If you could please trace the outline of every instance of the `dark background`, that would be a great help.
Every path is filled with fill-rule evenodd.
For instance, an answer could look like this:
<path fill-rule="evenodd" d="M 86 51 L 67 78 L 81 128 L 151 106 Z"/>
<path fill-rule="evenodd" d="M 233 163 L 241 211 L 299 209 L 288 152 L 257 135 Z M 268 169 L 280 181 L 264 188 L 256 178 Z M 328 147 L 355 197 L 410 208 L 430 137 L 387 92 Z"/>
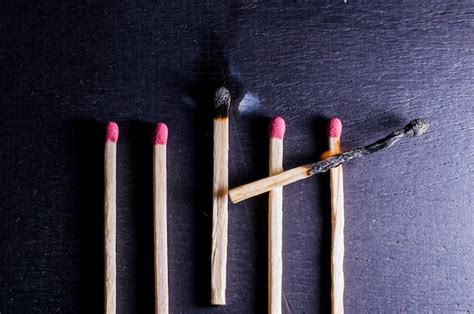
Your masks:
<path fill-rule="evenodd" d="M 394 148 L 345 165 L 346 220 L 345 305 L 347 313 L 388 312 L 472 312 L 474 308 L 474 213 L 473 209 L 474 126 L 474 5 L 472 1 L 338 1 L 259 3 L 252 1 L 219 2 L 99 1 L 28 1 L 3 1 L 0 5 L 0 95 L 1 313 L 98 313 L 102 311 L 103 146 L 105 122 L 115 120 L 121 128 L 118 149 L 118 313 L 153 313 L 151 156 L 150 135 L 154 122 L 167 122 L 170 130 L 168 150 L 170 311 L 174 313 L 208 312 L 259 313 L 266 311 L 266 196 L 230 206 L 227 307 L 209 308 L 209 267 L 212 128 L 208 97 L 213 88 L 223 83 L 231 89 L 234 100 L 230 117 L 230 186 L 235 186 L 267 175 L 267 125 L 271 116 L 280 115 L 286 119 L 285 168 L 316 160 L 326 148 L 325 122 L 332 116 L 340 117 L 344 125 L 342 141 L 346 149 L 370 142 L 417 117 L 426 117 L 432 126 L 425 138 L 404 141 Z M 284 311 L 298 313 L 329 312 L 329 261 L 330 230 L 327 175 L 321 175 L 284 188 Z"/>

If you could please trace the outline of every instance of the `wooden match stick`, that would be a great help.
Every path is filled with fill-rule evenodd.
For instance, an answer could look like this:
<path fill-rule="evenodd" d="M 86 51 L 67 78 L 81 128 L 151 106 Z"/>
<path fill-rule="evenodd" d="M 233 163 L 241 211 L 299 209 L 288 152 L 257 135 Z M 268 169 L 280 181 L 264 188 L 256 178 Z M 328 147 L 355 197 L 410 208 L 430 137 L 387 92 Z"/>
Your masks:
<path fill-rule="evenodd" d="M 216 305 L 225 305 L 226 277 L 227 250 L 228 236 L 228 175 L 229 127 L 228 112 L 230 104 L 230 94 L 227 88 L 221 87 L 215 92 L 214 99 L 215 112 L 214 121 L 213 182 L 213 210 L 212 233 L 211 272 L 211 304 Z"/>
<path fill-rule="evenodd" d="M 104 309 L 106 314 L 116 314 L 116 152 L 119 133 L 118 125 L 113 122 L 109 122 L 107 126 L 107 130 L 105 146 L 104 165 L 104 186 L 105 190 L 104 201 L 104 235 L 105 245 L 104 249 L 105 273 L 105 296 Z"/>
<path fill-rule="evenodd" d="M 414 119 L 402 129 L 393 132 L 387 136 L 373 143 L 366 146 L 357 148 L 351 151 L 341 153 L 318 162 L 297 167 L 272 176 L 243 185 L 230 190 L 229 195 L 232 202 L 236 203 L 261 194 L 282 186 L 304 179 L 316 174 L 325 172 L 332 168 L 336 167 L 351 159 L 362 157 L 392 146 L 404 138 L 414 137 L 423 135 L 427 130 L 429 125 L 425 119 Z"/>
<path fill-rule="evenodd" d="M 283 270 L 282 251 L 282 240 L 283 214 L 282 209 L 283 193 L 282 186 L 269 191 L 268 233 L 268 313 L 282 313 L 282 274 Z M 285 123 L 282 118 L 276 117 L 271 121 L 270 130 L 269 165 L 269 174 L 272 175 L 283 172 L 283 139 L 285 131 Z"/>
<path fill-rule="evenodd" d="M 169 310 L 168 273 L 167 240 L 167 183 L 166 150 L 168 134 L 168 127 L 163 123 L 158 123 L 155 130 L 153 141 L 153 190 L 154 212 L 154 248 L 155 298 L 155 313 L 160 314 L 167 314 Z"/>
<path fill-rule="evenodd" d="M 343 179 L 343 174 L 342 165 L 329 170 L 330 184 L 330 195 L 332 211 L 332 233 L 331 256 L 331 297 L 332 305 L 331 309 L 333 314 L 344 314 L 344 309 L 343 299 L 344 295 L 344 274 L 343 270 L 344 250 L 344 202 Z M 329 147 L 329 153 L 333 155 L 341 153 L 340 144 L 340 138 L 342 130 L 342 122 L 337 118 L 332 118 L 328 125 Z"/>

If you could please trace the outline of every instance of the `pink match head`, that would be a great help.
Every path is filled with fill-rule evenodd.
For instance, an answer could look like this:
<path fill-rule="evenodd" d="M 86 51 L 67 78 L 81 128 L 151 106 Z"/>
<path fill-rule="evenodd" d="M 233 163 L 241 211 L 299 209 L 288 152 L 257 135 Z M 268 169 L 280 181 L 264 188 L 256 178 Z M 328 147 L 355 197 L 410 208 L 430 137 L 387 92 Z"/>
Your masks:
<path fill-rule="evenodd" d="M 119 135 L 119 129 L 117 123 L 113 122 L 108 122 L 107 126 L 106 141 L 110 141 L 116 143 L 117 143 Z"/>
<path fill-rule="evenodd" d="M 276 117 L 272 119 L 270 126 L 270 137 L 273 138 L 283 139 L 286 127 L 284 119 L 280 117 Z"/>
<path fill-rule="evenodd" d="M 167 144 L 168 134 L 168 128 L 166 124 L 162 123 L 158 123 L 156 126 L 154 133 L 153 142 L 154 145 L 165 145 Z"/>
<path fill-rule="evenodd" d="M 329 137 L 334 137 L 338 138 L 341 136 L 342 128 L 342 122 L 337 118 L 333 118 L 329 121 L 328 126 L 328 133 Z"/>

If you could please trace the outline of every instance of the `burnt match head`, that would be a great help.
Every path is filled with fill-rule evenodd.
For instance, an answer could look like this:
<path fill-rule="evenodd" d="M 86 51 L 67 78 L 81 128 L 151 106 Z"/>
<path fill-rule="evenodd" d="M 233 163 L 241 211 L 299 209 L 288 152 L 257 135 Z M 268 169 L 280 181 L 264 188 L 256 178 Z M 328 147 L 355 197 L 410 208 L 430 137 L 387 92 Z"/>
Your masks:
<path fill-rule="evenodd" d="M 230 93 L 228 89 L 224 87 L 220 87 L 215 91 L 214 96 L 214 101 L 215 117 L 226 118 L 228 115 L 231 99 Z"/>
<path fill-rule="evenodd" d="M 429 123 L 424 119 L 420 118 L 413 120 L 405 126 L 404 130 L 405 134 L 409 136 L 414 137 L 420 136 L 426 133 L 429 127 Z"/>

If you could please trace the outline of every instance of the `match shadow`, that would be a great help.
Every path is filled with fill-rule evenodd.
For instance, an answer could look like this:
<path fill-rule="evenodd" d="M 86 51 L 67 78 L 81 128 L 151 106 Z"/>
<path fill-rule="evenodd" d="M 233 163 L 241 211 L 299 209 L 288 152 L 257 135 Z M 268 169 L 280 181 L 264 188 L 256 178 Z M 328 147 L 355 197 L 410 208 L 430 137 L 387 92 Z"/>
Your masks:
<path fill-rule="evenodd" d="M 194 258 L 195 288 L 195 301 L 198 306 L 210 306 L 210 286 L 211 288 L 210 274 L 211 235 L 212 229 L 212 187 L 213 169 L 212 136 L 213 126 L 211 109 L 204 106 L 205 96 L 201 95 L 201 99 L 199 103 L 199 107 L 195 114 L 195 121 L 193 122 L 194 136 L 193 142 L 196 159 L 193 165 L 195 170 L 194 187 L 194 221 L 196 225 L 195 232 L 195 254 Z"/>
<path fill-rule="evenodd" d="M 256 300 L 257 298 L 256 313 L 264 313 L 268 312 L 268 247 L 268 193 L 264 194 L 255 198 L 254 204 L 256 219 L 257 231 L 255 240 L 257 244 L 256 249 L 256 257 L 257 263 L 256 271 L 257 277 L 255 278 L 257 290 Z M 253 173 L 256 179 L 267 177 L 269 167 L 268 163 L 269 155 L 269 129 L 270 117 L 252 117 L 250 126 L 253 141 L 252 146 L 252 161 L 256 166 L 257 170 Z"/>
<path fill-rule="evenodd" d="M 194 145 L 196 175 L 194 179 L 195 218 L 196 228 L 195 245 L 196 249 L 195 253 L 196 305 L 201 306 L 210 306 L 211 272 L 210 258 L 211 252 L 212 212 L 213 151 L 213 114 L 214 108 L 213 103 L 214 93 L 217 88 L 224 86 L 229 89 L 232 99 L 232 107 L 242 96 L 242 85 L 231 76 L 223 42 L 216 34 L 211 33 L 204 36 L 201 41 L 201 52 L 193 67 L 193 75 L 195 79 L 188 84 L 186 92 L 194 101 L 196 105 L 195 119 L 193 127 L 195 136 L 192 141 Z"/>
<path fill-rule="evenodd" d="M 94 121 L 78 121 L 73 123 L 73 131 L 77 140 L 74 144 L 77 148 L 79 166 L 77 175 L 79 179 L 79 198 L 78 202 L 79 206 L 80 224 L 80 311 L 84 313 L 102 313 L 104 306 L 104 264 L 103 243 L 104 239 L 103 230 L 103 188 L 105 125 Z"/>
<path fill-rule="evenodd" d="M 332 235 L 331 234 L 331 216 L 330 195 L 329 178 L 328 173 L 317 174 L 320 191 L 320 199 L 318 200 L 320 204 L 322 220 L 322 225 L 320 249 L 320 254 L 321 258 L 320 263 L 320 302 L 320 313 L 331 313 L 331 277 L 330 260 Z M 317 117 L 314 121 L 314 133 L 316 137 L 317 149 L 315 159 L 316 160 L 320 159 L 321 154 L 328 150 L 327 124 L 329 119 L 321 117 Z"/>
<path fill-rule="evenodd" d="M 152 139 L 153 125 L 149 123 L 141 121 L 134 121 L 125 124 L 128 149 L 130 152 L 128 163 L 125 167 L 129 168 L 129 174 L 132 184 L 126 188 L 130 194 L 134 230 L 135 238 L 135 251 L 136 265 L 135 274 L 136 288 L 134 293 L 136 297 L 136 309 L 137 313 L 152 313 L 154 310 L 154 261 L 153 220 L 153 152 Z"/>

